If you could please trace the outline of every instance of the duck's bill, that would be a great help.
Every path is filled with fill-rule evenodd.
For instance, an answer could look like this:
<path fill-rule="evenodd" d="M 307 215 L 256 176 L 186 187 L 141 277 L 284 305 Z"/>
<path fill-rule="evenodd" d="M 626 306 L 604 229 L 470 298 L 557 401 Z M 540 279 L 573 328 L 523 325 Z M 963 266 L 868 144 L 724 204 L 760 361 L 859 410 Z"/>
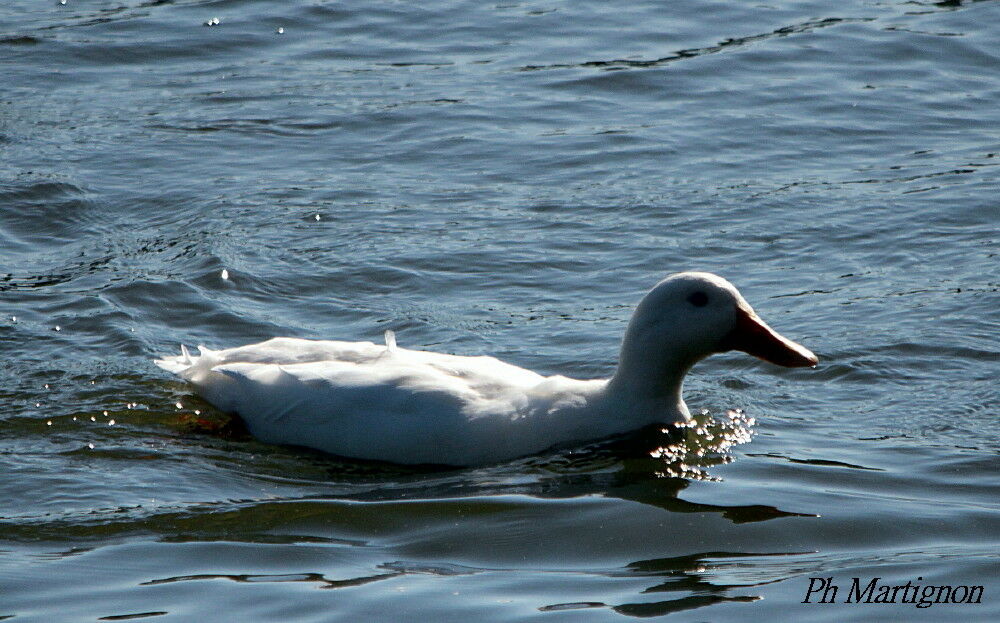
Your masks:
<path fill-rule="evenodd" d="M 772 329 L 749 307 L 739 306 L 737 310 L 736 328 L 723 340 L 723 349 L 728 350 L 739 350 L 774 364 L 787 367 L 812 367 L 817 365 L 819 359 L 810 350 L 780 335 Z"/>

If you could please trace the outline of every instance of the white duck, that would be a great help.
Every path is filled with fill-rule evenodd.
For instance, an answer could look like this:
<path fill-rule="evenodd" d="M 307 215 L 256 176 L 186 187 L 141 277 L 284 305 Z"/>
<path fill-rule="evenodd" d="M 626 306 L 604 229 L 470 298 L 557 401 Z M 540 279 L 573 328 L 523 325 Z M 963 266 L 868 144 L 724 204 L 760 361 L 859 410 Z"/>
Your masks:
<path fill-rule="evenodd" d="M 682 421 L 691 417 L 681 395 L 683 377 L 696 362 L 718 351 L 741 350 L 775 364 L 789 367 L 816 366 L 817 358 L 811 351 L 777 334 L 761 320 L 731 283 L 710 273 L 677 273 L 660 282 L 641 300 L 627 327 L 615 375 L 608 380 L 577 380 L 559 376 L 546 377 L 487 356 L 459 356 L 396 348 L 393 334 L 387 331 L 385 347 L 371 343 L 276 338 L 257 344 L 217 351 L 199 347 L 200 356 L 191 356 L 182 345 L 182 354 L 155 361 L 159 366 L 188 380 L 202 397 L 223 411 L 240 414 L 252 434 L 264 442 L 306 446 L 347 457 L 414 464 L 426 463 L 460 465 L 485 464 L 537 453 L 553 446 L 598 439 L 658 423 Z"/>

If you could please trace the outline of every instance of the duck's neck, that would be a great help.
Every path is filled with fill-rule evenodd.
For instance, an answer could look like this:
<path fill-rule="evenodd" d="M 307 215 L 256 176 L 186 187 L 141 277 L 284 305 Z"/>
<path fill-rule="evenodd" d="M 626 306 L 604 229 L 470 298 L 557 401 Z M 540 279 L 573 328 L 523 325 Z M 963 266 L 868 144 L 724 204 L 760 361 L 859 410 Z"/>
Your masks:
<path fill-rule="evenodd" d="M 618 368 L 607 385 L 607 398 L 622 404 L 624 417 L 635 420 L 637 424 L 645 424 L 686 420 L 690 416 L 682 397 L 682 389 L 684 377 L 697 360 L 674 356 L 644 345 L 641 340 L 629 340 L 627 335 L 622 347 Z"/>

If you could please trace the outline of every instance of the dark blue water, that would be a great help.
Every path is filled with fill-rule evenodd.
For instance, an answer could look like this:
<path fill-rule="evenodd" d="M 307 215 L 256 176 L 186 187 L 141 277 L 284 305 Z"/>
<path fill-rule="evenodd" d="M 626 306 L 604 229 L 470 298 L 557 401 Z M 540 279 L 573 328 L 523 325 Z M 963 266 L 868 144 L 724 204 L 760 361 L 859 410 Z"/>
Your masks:
<path fill-rule="evenodd" d="M 1000 620 L 1000 389 L 998 246 L 1000 159 L 1000 7 L 996 2 L 650 2 L 619 6 L 596 2 L 400 3 L 9 0 L 0 7 L 0 615 L 18 621 L 172 620 L 177 621 L 600 621 L 657 616 L 686 621 Z M 694 368 L 685 397 L 706 427 L 666 453 L 655 434 L 476 469 L 431 472 L 352 462 L 254 441 L 150 361 L 184 343 L 226 348 L 279 335 L 373 341 L 392 328 L 403 346 L 469 355 L 488 354 L 543 373 L 587 378 L 610 375 L 632 306 L 660 277 L 679 270 L 715 271 L 735 283 L 771 326 L 819 353 L 819 368 L 785 371 L 739 354 L 717 356 Z M 983 587 L 981 603 L 844 603 L 854 577 L 867 584 Z M 803 603 L 812 578 L 830 578 L 840 589 L 834 604 Z"/>

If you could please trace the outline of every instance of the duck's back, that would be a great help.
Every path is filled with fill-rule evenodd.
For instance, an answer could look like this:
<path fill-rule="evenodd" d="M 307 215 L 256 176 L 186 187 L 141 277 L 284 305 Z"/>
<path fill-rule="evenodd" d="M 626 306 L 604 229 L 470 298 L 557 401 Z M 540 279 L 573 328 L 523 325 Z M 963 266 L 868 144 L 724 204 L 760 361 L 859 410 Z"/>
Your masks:
<path fill-rule="evenodd" d="M 543 438 L 546 417 L 557 403 L 576 400 L 598 388 L 594 383 L 546 377 L 490 357 L 466 357 L 396 348 L 365 342 L 317 341 L 277 337 L 264 343 L 218 351 L 202 349 L 200 356 L 181 355 L 156 362 L 191 382 L 203 397 L 222 410 L 241 415 L 253 435 L 266 442 L 308 446 L 341 455 L 406 463 L 474 464 L 540 451 L 552 442 Z"/>

